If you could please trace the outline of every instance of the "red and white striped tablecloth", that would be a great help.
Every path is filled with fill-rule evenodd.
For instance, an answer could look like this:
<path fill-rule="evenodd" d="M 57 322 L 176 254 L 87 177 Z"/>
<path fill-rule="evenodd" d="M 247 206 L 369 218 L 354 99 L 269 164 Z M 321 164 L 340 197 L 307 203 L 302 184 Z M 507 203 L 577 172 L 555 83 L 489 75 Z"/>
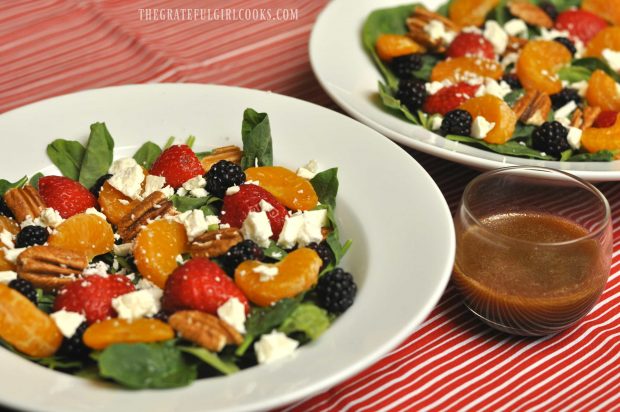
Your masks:
<path fill-rule="evenodd" d="M 322 91 L 311 71 L 307 54 L 307 44 L 312 25 L 327 0 L 151 0 L 135 1 L 113 0 L 1 0 L 0 5 L 0 113 L 45 98 L 84 89 L 132 83 L 159 82 L 187 82 L 224 84 L 267 90 L 304 99 L 335 109 L 335 105 Z M 599 184 L 613 206 L 615 250 L 611 276 L 601 300 L 582 323 L 559 335 L 540 339 L 512 337 L 495 332 L 478 322 L 462 305 L 453 288 L 449 287 L 438 305 L 423 325 L 399 347 L 362 373 L 316 396 L 289 406 L 286 411 L 403 410 L 541 410 L 620 411 L 620 221 L 620 183 Z M 465 185 L 477 173 L 464 167 L 411 151 L 438 183 L 450 205 L 454 208 Z M 260 10 L 272 20 L 245 20 L 246 15 L 260 17 Z"/>

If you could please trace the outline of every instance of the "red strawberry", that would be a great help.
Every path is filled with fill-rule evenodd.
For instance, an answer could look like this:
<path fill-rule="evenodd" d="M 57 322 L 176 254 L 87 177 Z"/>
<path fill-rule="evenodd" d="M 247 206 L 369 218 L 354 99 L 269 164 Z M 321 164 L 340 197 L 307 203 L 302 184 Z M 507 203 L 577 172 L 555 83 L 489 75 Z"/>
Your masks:
<path fill-rule="evenodd" d="M 116 314 L 112 306 L 112 300 L 116 297 L 126 294 L 135 290 L 134 286 L 126 276 L 120 275 L 112 275 L 105 277 L 94 275 L 87 278 L 74 281 L 61 289 L 54 303 L 54 310 L 57 311 L 63 309 L 74 312 L 83 313 L 89 323 L 104 320 Z"/>
<path fill-rule="evenodd" d="M 472 85 L 462 82 L 455 85 L 445 87 L 441 89 L 436 93 L 427 97 L 423 107 L 424 111 L 430 114 L 434 114 L 438 113 L 444 115 L 450 111 L 457 109 L 462 103 L 474 96 L 480 85 Z"/>
<path fill-rule="evenodd" d="M 62 217 L 66 219 L 76 214 L 84 212 L 87 209 L 96 206 L 97 202 L 92 193 L 78 182 L 66 177 L 58 176 L 46 176 L 39 179 L 39 193 L 44 202 L 47 206 L 57 210 Z"/>
<path fill-rule="evenodd" d="M 485 38 L 480 33 L 460 32 L 455 38 L 446 51 L 446 55 L 453 58 L 467 56 L 479 57 L 494 60 L 495 56 L 494 49 L 492 43 Z"/>
<path fill-rule="evenodd" d="M 267 212 L 273 234 L 272 238 L 277 238 L 283 227 L 287 212 L 286 208 L 270 193 L 264 189 L 254 184 L 242 184 L 238 192 L 232 195 L 228 195 L 224 197 L 222 210 L 220 218 L 221 222 L 235 227 L 240 228 L 248 215 L 251 211 L 257 212 L 261 211 L 260 201 L 264 200 L 273 206 L 273 209 Z"/>
<path fill-rule="evenodd" d="M 188 145 L 174 145 L 164 151 L 154 163 L 150 170 L 150 174 L 165 177 L 167 183 L 175 189 L 181 187 L 184 182 L 196 176 L 204 174 L 204 170 L 199 159 Z"/>
<path fill-rule="evenodd" d="M 617 118 L 618 112 L 614 111 L 602 111 L 598 116 L 594 122 L 592 127 L 599 128 L 606 128 L 614 126 Z"/>
<path fill-rule="evenodd" d="M 189 309 L 204 311 L 215 315 L 218 308 L 231 298 L 237 298 L 245 307 L 247 313 L 249 309 L 249 304 L 244 294 L 217 264 L 206 258 L 194 258 L 177 268 L 166 281 L 162 302 L 163 309 L 168 312 Z"/>
<path fill-rule="evenodd" d="M 607 22 L 602 18 L 594 14 L 584 10 L 568 10 L 559 14 L 555 23 L 555 29 L 563 31 L 568 31 L 572 36 L 580 39 L 583 43 L 587 44 L 598 32 L 607 27 Z"/>

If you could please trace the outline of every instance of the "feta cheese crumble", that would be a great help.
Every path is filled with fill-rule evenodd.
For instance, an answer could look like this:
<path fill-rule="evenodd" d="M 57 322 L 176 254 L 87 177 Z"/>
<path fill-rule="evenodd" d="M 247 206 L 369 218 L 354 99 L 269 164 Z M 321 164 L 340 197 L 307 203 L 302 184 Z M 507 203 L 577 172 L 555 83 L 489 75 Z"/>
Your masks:
<path fill-rule="evenodd" d="M 14 235 L 12 233 L 5 229 L 4 228 L 0 234 L 0 241 L 3 245 L 9 249 L 14 249 L 15 247 L 13 239 L 14 239 Z"/>
<path fill-rule="evenodd" d="M 301 167 L 297 170 L 297 175 L 301 177 L 309 180 L 313 178 L 317 173 L 318 171 L 318 165 L 316 160 L 310 160 L 307 164 Z"/>
<path fill-rule="evenodd" d="M 8 284 L 11 280 L 17 279 L 17 273 L 9 270 L 10 271 L 0 271 L 0 283 L 4 284 Z"/>
<path fill-rule="evenodd" d="M 292 248 L 296 245 L 303 247 L 310 243 L 319 242 L 323 239 L 321 228 L 327 225 L 327 210 L 320 210 L 305 211 L 302 213 L 297 213 L 286 217 L 284 225 L 277 242 L 278 245 L 286 249 Z"/>
<path fill-rule="evenodd" d="M 456 37 L 456 33 L 452 31 L 446 29 L 445 25 L 441 21 L 437 20 L 432 20 L 424 26 L 424 30 L 429 36 L 432 42 L 433 41 L 441 40 L 444 45 L 450 44 L 454 39 Z"/>
<path fill-rule="evenodd" d="M 152 316 L 159 312 L 161 308 L 160 300 L 163 293 L 161 290 L 154 288 L 144 289 L 128 293 L 115 298 L 112 301 L 112 305 L 118 314 L 119 318 L 129 320 L 133 320 L 148 316 Z"/>
<path fill-rule="evenodd" d="M 512 19 L 505 23 L 504 28 L 505 31 L 508 35 L 518 37 L 516 36 L 523 37 L 527 37 L 528 31 L 527 25 L 523 20 L 519 19 Z"/>
<path fill-rule="evenodd" d="M 286 336 L 286 334 L 275 330 L 268 334 L 262 335 L 261 339 L 253 345 L 256 353 L 258 362 L 261 364 L 267 364 L 293 355 L 299 344 L 299 342 Z"/>
<path fill-rule="evenodd" d="M 260 274 L 259 281 L 262 282 L 267 282 L 272 280 L 278 275 L 279 271 L 276 266 L 260 265 L 255 267 L 252 271 L 256 273 Z"/>
<path fill-rule="evenodd" d="M 65 219 L 63 219 L 59 212 L 52 208 L 47 208 L 43 209 L 39 217 L 40 223 L 45 226 L 53 228 L 57 227 L 64 222 Z M 88 208 L 85 213 L 86 213 L 93 208 Z"/>
<path fill-rule="evenodd" d="M 554 116 L 554 120 L 559 122 L 566 127 L 570 126 L 570 121 L 569 117 L 571 114 L 577 107 L 576 103 L 573 101 L 569 101 L 569 102 L 555 111 Z"/>
<path fill-rule="evenodd" d="M 568 130 L 567 140 L 570 146 L 573 150 L 579 150 L 581 146 L 581 141 L 582 133 L 583 133 L 581 129 L 574 127 L 569 127 Z"/>
<path fill-rule="evenodd" d="M 246 333 L 245 322 L 246 321 L 245 306 L 240 302 L 238 298 L 232 298 L 229 299 L 222 305 L 217 309 L 217 314 L 219 318 L 235 328 L 239 333 L 244 334 Z"/>
<path fill-rule="evenodd" d="M 75 333 L 77 329 L 86 319 L 84 315 L 80 313 L 73 312 L 63 309 L 53 313 L 49 316 L 53 319 L 63 336 L 67 338 L 71 338 Z"/>
<path fill-rule="evenodd" d="M 443 121 L 443 116 L 436 114 L 431 117 L 430 122 L 430 126 L 431 130 L 435 131 L 440 129 Z"/>
<path fill-rule="evenodd" d="M 620 51 L 617 51 L 609 49 L 605 49 L 602 51 L 602 55 L 612 69 L 617 72 L 620 71 Z"/>
<path fill-rule="evenodd" d="M 273 234 L 269 220 L 265 211 L 258 212 L 250 212 L 246 218 L 242 225 L 241 232 L 245 239 L 250 239 L 262 247 L 268 247 L 270 243 L 270 238 Z"/>
<path fill-rule="evenodd" d="M 512 91 L 511 87 L 504 81 L 502 80 L 498 83 L 496 80 L 488 78 L 490 79 L 486 79 L 484 84 L 480 86 L 475 95 L 477 97 L 485 95 L 492 95 L 497 97 L 503 100 L 504 97 Z"/>
<path fill-rule="evenodd" d="M 96 208 L 92 207 L 90 208 L 89 208 L 83 213 L 87 214 L 94 215 L 99 217 L 105 221 L 107 221 L 107 219 L 106 215 L 97 210 Z"/>
<path fill-rule="evenodd" d="M 147 175 L 145 182 L 144 190 L 141 196 L 145 198 L 157 191 L 161 191 L 166 185 L 166 181 L 165 177 L 152 175 Z"/>
<path fill-rule="evenodd" d="M 495 126 L 495 122 L 488 122 L 485 118 L 481 116 L 477 116 L 474 120 L 472 124 L 471 132 L 471 136 L 478 139 L 484 139 L 488 134 Z"/>
<path fill-rule="evenodd" d="M 93 276 L 95 275 L 103 277 L 107 277 L 108 273 L 109 267 L 105 262 L 100 261 L 93 264 L 89 264 L 89 265 L 85 270 L 84 268 L 83 275 L 86 276 Z"/>
<path fill-rule="evenodd" d="M 585 97 L 589 83 L 587 81 L 583 80 L 582 81 L 576 82 L 568 85 L 568 87 L 577 90 L 578 93 L 581 97 Z"/>
<path fill-rule="evenodd" d="M 227 189 L 225 194 L 228 196 L 234 195 L 240 191 L 240 187 L 236 185 L 235 185 L 233 186 L 232 186 Z"/>
<path fill-rule="evenodd" d="M 4 256 L 5 260 L 11 263 L 15 264 L 19 255 L 27 249 L 28 248 L 24 248 L 6 249 L 5 247 L 4 252 Z"/>
<path fill-rule="evenodd" d="M 116 243 L 113 247 L 113 251 L 115 255 L 123 257 L 128 256 L 132 251 L 133 247 L 133 243 L 125 243 L 117 246 Z"/>
<path fill-rule="evenodd" d="M 507 47 L 508 43 L 508 35 L 500 25 L 496 21 L 492 20 L 488 20 L 485 24 L 485 28 L 483 34 L 486 39 L 493 45 L 495 53 L 498 54 L 503 54 Z"/>
<path fill-rule="evenodd" d="M 132 199 L 138 199 L 142 191 L 142 183 L 145 179 L 144 172 L 141 166 L 139 166 L 135 160 L 131 158 L 124 158 L 114 162 L 111 167 L 109 172 L 114 175 L 107 181 L 110 185 Z"/>
<path fill-rule="evenodd" d="M 172 217 L 172 220 L 175 220 L 184 225 L 189 239 L 191 241 L 206 232 L 209 228 L 209 226 L 219 224 L 220 220 L 217 216 L 209 215 L 205 215 L 203 211 L 198 209 L 187 211 L 179 215 Z"/>

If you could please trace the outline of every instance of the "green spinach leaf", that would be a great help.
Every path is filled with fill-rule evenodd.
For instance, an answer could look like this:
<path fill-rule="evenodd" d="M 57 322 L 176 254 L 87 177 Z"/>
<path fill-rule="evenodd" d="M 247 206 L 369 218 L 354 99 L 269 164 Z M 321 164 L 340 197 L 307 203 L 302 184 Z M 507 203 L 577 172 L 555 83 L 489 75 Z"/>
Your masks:
<path fill-rule="evenodd" d="M 47 154 L 50 159 L 63 175 L 74 180 L 78 180 L 83 159 L 85 152 L 85 148 L 80 142 L 61 139 L 57 139 L 47 146 Z"/>
<path fill-rule="evenodd" d="M 336 198 L 339 186 L 339 182 L 337 176 L 338 168 L 331 168 L 316 174 L 310 181 L 319 199 L 320 203 L 329 205 L 334 208 L 336 207 Z"/>
<path fill-rule="evenodd" d="M 28 183 L 36 189 L 38 190 L 38 186 L 40 178 L 44 176 L 42 173 L 38 172 L 29 179 Z"/>
<path fill-rule="evenodd" d="M 95 123 L 91 125 L 91 131 L 82 162 L 79 177 L 79 182 L 87 188 L 91 188 L 96 182 L 98 178 L 107 173 L 112 163 L 113 159 L 114 140 L 108 131 L 104 123 Z"/>
<path fill-rule="evenodd" d="M 150 141 L 143 144 L 134 155 L 133 157 L 139 165 L 149 170 L 153 164 L 162 152 L 162 149 L 158 145 Z"/>
<path fill-rule="evenodd" d="M 269 118 L 266 113 L 259 113 L 249 107 L 244 112 L 242 126 L 243 156 L 241 160 L 241 165 L 243 169 L 256 166 L 271 166 L 273 163 L 273 152 Z"/>
<path fill-rule="evenodd" d="M 517 89 L 512 91 L 505 96 L 504 95 L 504 100 L 508 105 L 513 106 L 520 97 L 524 94 L 524 90 L 522 89 Z"/>
<path fill-rule="evenodd" d="M 574 155 L 568 158 L 567 161 L 576 162 L 609 162 L 614 160 L 614 156 L 618 153 L 616 151 L 603 150 L 593 153 L 583 153 Z"/>
<path fill-rule="evenodd" d="M 331 321 L 327 311 L 318 307 L 313 303 L 301 303 L 294 311 L 282 324 L 279 328 L 279 331 L 288 334 L 296 332 L 302 332 L 311 339 L 315 340 L 330 327 Z"/>
<path fill-rule="evenodd" d="M 225 375 L 229 375 L 239 371 L 239 369 L 237 365 L 231 362 L 228 362 L 222 359 L 215 353 L 209 351 L 203 348 L 192 347 L 186 346 L 179 346 L 178 349 L 183 352 L 190 354 L 194 356 L 218 371 Z"/>
<path fill-rule="evenodd" d="M 479 145 L 499 154 L 545 160 L 556 160 L 552 156 L 546 155 L 542 155 L 541 152 L 532 149 L 513 140 L 507 142 L 503 144 L 493 144 L 487 143 L 483 140 L 470 137 L 451 135 L 447 135 L 446 138 L 450 140 L 470 144 Z"/>
<path fill-rule="evenodd" d="M 185 212 L 190 210 L 199 209 L 204 209 L 205 214 L 216 214 L 212 208 L 205 208 L 220 199 L 216 197 L 212 196 L 197 198 L 186 196 L 173 195 L 170 199 L 175 207 L 179 212 Z"/>
<path fill-rule="evenodd" d="M 24 186 L 28 181 L 28 178 L 29 177 L 25 176 L 13 183 L 3 179 L 0 179 L 0 196 L 2 196 L 8 191 L 11 189 L 16 188 L 20 188 Z"/>
<path fill-rule="evenodd" d="M 570 83 L 575 83 L 581 81 L 588 81 L 592 75 L 592 71 L 588 68 L 583 66 L 567 66 L 562 68 L 558 71 L 558 75 L 560 79 L 566 81 Z"/>
<path fill-rule="evenodd" d="M 417 78 L 427 81 L 431 80 L 430 79 L 432 70 L 438 62 L 440 60 L 436 56 L 430 55 L 424 54 L 426 55 L 422 55 L 422 67 L 418 70 L 413 72 L 413 75 Z"/>
<path fill-rule="evenodd" d="M 283 249 L 276 245 L 276 243 L 272 241 L 269 246 L 263 250 L 265 256 L 279 261 L 283 259 L 287 254 L 287 252 Z"/>
<path fill-rule="evenodd" d="M 98 359 L 99 371 L 101 376 L 112 379 L 130 388 L 136 389 L 151 388 L 170 388 L 186 386 L 195 380 L 197 376 L 196 366 L 186 363 L 180 350 L 169 342 L 161 344 L 147 344 L 143 343 L 133 344 L 115 344 L 110 346 L 103 351 Z"/>
<path fill-rule="evenodd" d="M 382 101 L 385 106 L 391 109 L 399 110 L 406 119 L 417 125 L 422 125 L 421 121 L 416 115 L 412 114 L 406 106 L 401 104 L 399 100 L 395 98 L 390 88 L 379 81 L 379 94 Z"/>
<path fill-rule="evenodd" d="M 572 67 L 582 67 L 587 69 L 593 72 L 596 70 L 603 70 L 607 74 L 613 78 L 616 82 L 620 82 L 620 74 L 612 69 L 606 62 L 599 58 L 593 57 L 587 57 L 572 61 Z"/>

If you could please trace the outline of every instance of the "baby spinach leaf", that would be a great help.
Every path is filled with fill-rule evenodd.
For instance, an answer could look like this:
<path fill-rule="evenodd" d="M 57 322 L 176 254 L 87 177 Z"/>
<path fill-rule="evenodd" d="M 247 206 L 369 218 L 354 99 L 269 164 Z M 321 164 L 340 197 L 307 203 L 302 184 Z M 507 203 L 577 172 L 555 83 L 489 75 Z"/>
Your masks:
<path fill-rule="evenodd" d="M 229 375 L 239 371 L 238 366 L 231 362 L 228 362 L 222 359 L 215 353 L 209 351 L 203 348 L 184 346 L 179 346 L 178 349 L 183 352 L 190 354 L 194 356 L 218 371 L 225 375 Z"/>
<path fill-rule="evenodd" d="M 316 208 L 319 209 L 327 209 L 327 217 L 332 230 L 328 235 L 325 240 L 328 245 L 332 251 L 334 255 L 335 259 L 334 266 L 336 266 L 341 260 L 348 250 L 352 243 L 349 239 L 343 246 L 340 239 L 339 229 L 335 218 L 334 209 L 329 205 L 321 205 Z"/>
<path fill-rule="evenodd" d="M 137 163 L 147 169 L 150 169 L 153 164 L 162 152 L 162 149 L 158 145 L 150 141 L 143 144 L 133 156 Z"/>
<path fill-rule="evenodd" d="M 581 3 L 582 0 L 550 0 L 550 1 L 556 8 L 559 12 L 561 12 L 573 7 L 579 7 Z M 535 3 L 540 3 L 540 0 L 536 0 Z"/>
<path fill-rule="evenodd" d="M 289 298 L 278 301 L 275 305 L 266 307 L 257 307 L 252 310 L 246 322 L 246 334 L 243 343 L 237 349 L 235 353 L 238 356 L 242 356 L 254 340 L 254 339 L 263 334 L 270 332 L 281 324 L 287 318 L 292 314 L 295 309 L 299 306 L 302 297 L 301 295 L 295 298 Z"/>
<path fill-rule="evenodd" d="M 515 104 L 518 99 L 524 94 L 524 90 L 522 89 L 515 89 L 517 90 L 513 90 L 505 96 L 504 97 L 504 101 L 511 106 Z"/>
<path fill-rule="evenodd" d="M 96 182 L 98 178 L 107 173 L 112 163 L 113 159 L 114 140 L 107 129 L 105 123 L 95 123 L 90 126 L 91 130 L 81 166 L 79 176 L 79 182 L 87 188 L 91 188 Z"/>
<path fill-rule="evenodd" d="M 282 324 L 279 328 L 279 331 L 288 334 L 296 332 L 302 332 L 311 339 L 315 340 L 324 332 L 328 329 L 331 323 L 328 313 L 314 304 L 314 303 L 301 303 L 293 312 Z"/>
<path fill-rule="evenodd" d="M 620 74 L 612 69 L 605 61 L 599 58 L 593 57 L 587 57 L 572 61 L 572 67 L 582 67 L 587 69 L 593 72 L 596 70 L 603 70 L 607 74 L 613 78 L 616 82 L 620 82 Z"/>
<path fill-rule="evenodd" d="M 24 176 L 19 180 L 13 183 L 3 179 L 0 179 L 0 196 L 4 195 L 5 193 L 11 189 L 16 188 L 20 188 L 24 186 L 28 181 L 28 177 Z"/>
<path fill-rule="evenodd" d="M 576 162 L 595 162 L 593 161 L 602 162 L 609 162 L 614 160 L 614 157 L 617 153 L 617 151 L 602 150 L 594 153 L 583 153 L 574 155 L 568 158 L 567 161 Z"/>
<path fill-rule="evenodd" d="M 47 146 L 47 155 L 53 163 L 61 172 L 65 176 L 74 180 L 78 180 L 83 159 L 85 152 L 85 148 L 80 142 L 61 139 L 57 139 Z"/>
<path fill-rule="evenodd" d="M 380 97 L 382 101 L 385 106 L 392 109 L 399 110 L 405 118 L 409 120 L 414 124 L 421 125 L 420 119 L 410 112 L 408 108 L 404 105 L 402 105 L 398 99 L 396 99 L 389 87 L 380 82 L 379 83 L 379 91 Z"/>
<path fill-rule="evenodd" d="M 546 155 L 542 155 L 539 151 L 532 149 L 513 140 L 507 142 L 503 144 L 493 144 L 487 143 L 483 140 L 470 137 L 453 135 L 447 135 L 446 138 L 450 140 L 470 144 L 479 145 L 499 154 L 545 160 L 556 160 L 552 156 Z"/>
<path fill-rule="evenodd" d="M 244 112 L 242 126 L 243 156 L 241 160 L 241 165 L 243 169 L 256 166 L 271 166 L 273 163 L 273 152 L 269 118 L 266 113 L 259 113 L 248 107 Z"/>
<path fill-rule="evenodd" d="M 416 78 L 421 79 L 427 81 L 430 79 L 432 70 L 435 66 L 439 60 L 436 56 L 426 54 L 421 56 L 422 62 L 422 67 L 418 70 L 413 72 L 413 74 Z"/>
<path fill-rule="evenodd" d="M 391 71 L 381 60 L 377 54 L 375 48 L 376 42 L 380 35 L 385 34 L 403 34 L 407 33 L 406 20 L 410 15 L 415 4 L 410 4 L 396 7 L 376 10 L 369 15 L 364 24 L 362 30 L 362 41 L 366 50 L 371 56 L 377 66 L 391 89 L 396 89 L 398 85 L 398 79 Z"/>
<path fill-rule="evenodd" d="M 529 138 L 533 132 L 536 128 L 536 126 L 532 125 L 526 125 L 522 123 L 518 122 L 513 133 L 512 141 L 513 140 L 518 140 L 522 139 Z"/>
<path fill-rule="evenodd" d="M 336 198 L 339 186 L 338 178 L 337 176 L 338 168 L 331 168 L 315 175 L 310 181 L 321 203 L 329 205 L 334 208 L 336 207 Z"/>
<path fill-rule="evenodd" d="M 98 360 L 99 370 L 101 376 L 112 379 L 121 384 L 133 389 L 154 388 L 170 388 L 187 386 L 197 378 L 197 371 L 195 365 L 188 365 L 184 359 L 180 350 L 175 347 L 170 343 L 152 344 L 139 343 L 137 344 L 114 344 L 105 349 L 101 354 Z"/>
<path fill-rule="evenodd" d="M 192 135 L 190 135 L 186 141 L 186 143 L 185 144 L 191 148 L 192 148 L 195 143 L 196 139 L 196 137 Z"/>
<path fill-rule="evenodd" d="M 560 79 L 568 82 L 573 83 L 581 81 L 588 81 L 592 75 L 592 71 L 586 67 L 580 66 L 567 66 L 562 68 L 558 71 L 558 75 Z"/>
<path fill-rule="evenodd" d="M 494 10 L 493 9 L 492 15 L 491 17 L 495 20 L 502 26 L 507 22 L 508 18 L 508 12 L 506 6 L 507 0 L 500 0 L 498 4 Z"/>
<path fill-rule="evenodd" d="M 44 176 L 42 173 L 38 172 L 29 179 L 28 183 L 36 189 L 38 190 L 38 186 L 40 178 Z"/>
<path fill-rule="evenodd" d="M 448 17 L 449 12 L 449 8 L 453 0 L 449 0 L 441 5 L 437 10 L 437 13 L 445 17 Z"/>
<path fill-rule="evenodd" d="M 268 247 L 264 249 L 263 250 L 265 256 L 279 261 L 283 259 L 287 254 L 287 252 L 283 249 L 277 246 L 275 242 L 272 241 Z"/>
<path fill-rule="evenodd" d="M 213 196 L 209 196 L 200 198 L 185 196 L 173 195 L 170 199 L 175 207 L 179 212 L 183 212 L 196 209 L 200 209 L 205 207 L 221 199 Z M 206 215 L 208 210 L 210 214 L 215 214 L 212 209 L 204 209 Z"/>
<path fill-rule="evenodd" d="M 564 151 L 563 151 L 560 156 L 560 161 L 566 161 L 571 158 L 573 154 L 573 150 L 572 149 L 568 149 Z"/>

